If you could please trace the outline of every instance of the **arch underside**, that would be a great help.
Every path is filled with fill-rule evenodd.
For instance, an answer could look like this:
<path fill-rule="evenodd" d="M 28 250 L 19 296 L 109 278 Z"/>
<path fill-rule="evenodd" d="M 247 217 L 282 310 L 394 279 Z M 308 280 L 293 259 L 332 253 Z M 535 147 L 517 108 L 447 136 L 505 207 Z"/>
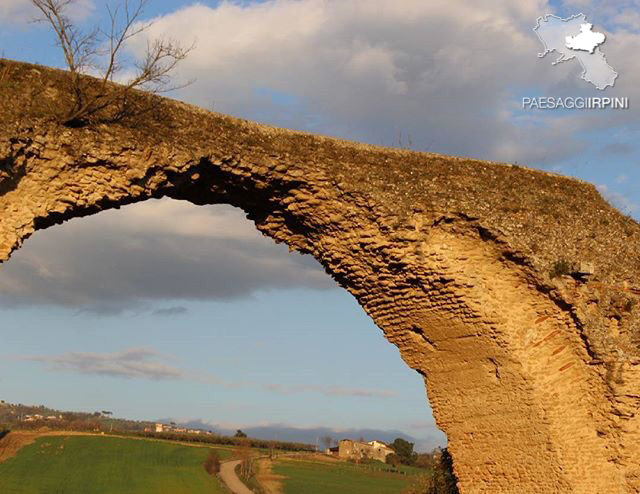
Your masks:
<path fill-rule="evenodd" d="M 17 116 L 14 101 L 26 98 L 17 85 L 12 95 L 3 94 L 0 112 L 9 123 L 0 132 L 0 260 L 4 260 L 34 231 L 71 218 L 142 200 L 166 196 L 199 204 L 227 203 L 242 208 L 261 232 L 300 251 L 312 254 L 343 287 L 350 291 L 411 366 L 424 376 L 436 421 L 448 437 L 461 492 L 640 492 L 637 407 L 640 403 L 638 388 L 638 288 L 640 227 L 608 206 L 591 185 L 537 171 L 429 154 L 383 149 L 265 127 L 198 110 L 179 103 L 165 102 L 162 118 L 70 130 L 38 114 Z M 11 66 L 17 78 L 39 77 L 49 88 L 39 96 L 55 106 L 60 76 L 33 75 L 26 66 Z M 573 271 L 557 274 L 552 269 L 559 260 L 572 261 Z"/>

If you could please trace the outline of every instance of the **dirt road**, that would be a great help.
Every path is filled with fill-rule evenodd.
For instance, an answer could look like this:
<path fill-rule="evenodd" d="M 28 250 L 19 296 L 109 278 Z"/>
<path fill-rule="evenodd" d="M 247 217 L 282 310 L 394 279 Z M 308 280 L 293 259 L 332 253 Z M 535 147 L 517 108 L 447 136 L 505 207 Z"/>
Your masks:
<path fill-rule="evenodd" d="M 221 463 L 220 468 L 219 477 L 230 490 L 234 494 L 253 494 L 253 492 L 245 486 L 236 474 L 235 469 L 241 462 L 243 460 L 235 460 Z"/>

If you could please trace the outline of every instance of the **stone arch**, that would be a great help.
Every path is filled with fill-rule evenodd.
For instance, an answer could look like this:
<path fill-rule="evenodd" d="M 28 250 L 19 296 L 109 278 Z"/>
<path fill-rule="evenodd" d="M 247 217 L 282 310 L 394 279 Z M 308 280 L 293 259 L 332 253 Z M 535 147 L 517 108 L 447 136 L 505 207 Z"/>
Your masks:
<path fill-rule="evenodd" d="M 74 129 L 63 127 L 50 117 L 65 104 L 65 73 L 12 63 L 5 65 L 11 84 L 2 83 L 0 145 L 0 261 L 4 261 L 34 231 L 72 218 L 139 201 L 166 196 L 199 204 L 227 203 L 242 208 L 262 233 L 295 249 L 313 255 L 344 288 L 350 291 L 411 366 L 424 376 L 437 423 L 448 436 L 462 492 L 633 492 L 640 489 L 637 437 L 639 313 L 637 276 L 640 271 L 640 226 L 611 208 L 592 186 L 572 179 L 524 168 L 432 154 L 386 149 L 258 125 L 166 100 L 157 101 L 155 112 L 133 120 Z"/>

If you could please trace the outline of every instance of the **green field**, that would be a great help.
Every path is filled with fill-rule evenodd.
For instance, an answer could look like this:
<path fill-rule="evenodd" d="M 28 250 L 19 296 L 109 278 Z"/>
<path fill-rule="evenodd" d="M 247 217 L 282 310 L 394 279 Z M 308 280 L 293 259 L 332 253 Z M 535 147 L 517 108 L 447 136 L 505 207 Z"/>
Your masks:
<path fill-rule="evenodd" d="M 406 474 L 376 471 L 376 467 L 372 467 L 365 465 L 357 465 L 345 462 L 326 462 L 280 459 L 273 464 L 273 473 L 287 477 L 283 480 L 283 494 L 398 494 L 410 486 L 415 480 L 418 474 L 424 475 L 427 471 L 411 468 L 405 468 Z"/>
<path fill-rule="evenodd" d="M 209 452 L 209 448 L 194 447 L 166 442 L 106 437 L 78 436 L 50 436 L 41 438 L 20 450 L 16 456 L 0 463 L 0 493 L 5 494 L 176 494 L 225 493 L 214 477 L 208 476 L 203 467 L 203 463 Z M 221 458 L 230 456 L 229 450 L 216 448 Z"/>

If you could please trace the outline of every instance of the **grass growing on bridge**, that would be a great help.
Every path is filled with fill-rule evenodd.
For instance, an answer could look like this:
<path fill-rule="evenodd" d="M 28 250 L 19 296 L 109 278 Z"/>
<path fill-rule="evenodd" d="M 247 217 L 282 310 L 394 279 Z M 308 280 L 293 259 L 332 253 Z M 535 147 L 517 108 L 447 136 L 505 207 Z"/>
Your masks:
<path fill-rule="evenodd" d="M 206 473 L 202 465 L 210 449 L 164 442 L 106 437 L 78 436 L 45 436 L 20 450 L 16 456 L 0 463 L 0 494 L 151 494 L 166 493 L 177 494 L 224 493 L 218 481 Z M 218 450 L 221 459 L 230 455 L 229 450 Z"/>
<path fill-rule="evenodd" d="M 295 459 L 279 459 L 273 465 L 273 473 L 286 477 L 283 481 L 283 494 L 385 494 L 396 494 L 403 491 L 415 481 L 418 475 L 429 474 L 425 470 L 414 468 L 404 467 L 405 474 L 378 471 L 372 466 L 341 462 L 308 461 Z"/>

